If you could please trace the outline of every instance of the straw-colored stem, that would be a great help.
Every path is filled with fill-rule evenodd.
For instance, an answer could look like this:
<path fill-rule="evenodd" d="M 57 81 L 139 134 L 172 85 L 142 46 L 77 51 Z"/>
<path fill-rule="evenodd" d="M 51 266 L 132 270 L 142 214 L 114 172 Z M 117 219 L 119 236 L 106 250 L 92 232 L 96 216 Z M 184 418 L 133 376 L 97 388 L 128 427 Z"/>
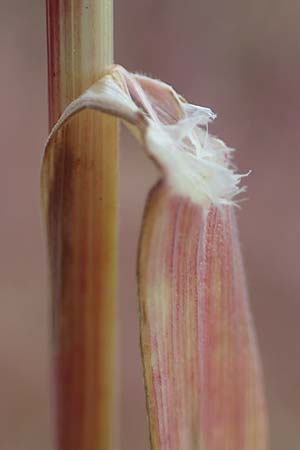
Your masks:
<path fill-rule="evenodd" d="M 51 302 L 53 310 L 53 333 L 56 397 L 57 449 L 62 450 L 108 450 L 112 448 L 112 433 L 114 369 L 116 274 L 117 153 L 117 123 L 115 118 L 94 112 L 86 111 L 75 117 L 57 134 L 50 149 L 45 153 L 42 170 L 42 199 L 47 231 L 50 267 Z M 51 128 L 69 102 L 78 96 L 96 80 L 105 66 L 112 63 L 112 0 L 47 0 L 49 92 L 49 124 Z"/>

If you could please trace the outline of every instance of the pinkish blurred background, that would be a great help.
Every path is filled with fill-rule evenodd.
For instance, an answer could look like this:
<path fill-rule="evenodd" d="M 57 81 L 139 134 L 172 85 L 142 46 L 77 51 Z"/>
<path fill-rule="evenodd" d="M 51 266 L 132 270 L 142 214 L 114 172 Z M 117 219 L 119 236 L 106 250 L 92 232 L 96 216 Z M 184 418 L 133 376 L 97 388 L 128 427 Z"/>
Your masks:
<path fill-rule="evenodd" d="M 189 0 L 184 2 L 177 0 L 115 0 L 115 38 L 116 60 L 131 70 L 142 71 L 167 81 L 195 103 L 212 107 L 219 115 L 211 130 L 236 149 L 237 164 L 242 171 L 254 170 L 248 180 L 248 198 L 239 213 L 240 231 L 250 287 L 252 304 L 264 366 L 272 436 L 272 450 L 298 450 L 300 446 L 300 309 L 299 286 L 300 214 L 299 193 L 300 91 L 299 87 L 300 65 L 300 3 L 296 0 L 209 1 Z M 41 0 L 10 0 L 1 4 L 0 20 L 1 86 L 0 140 L 1 150 L 0 203 L 1 207 L 0 260 L 0 450 L 52 450 L 51 423 L 49 309 L 46 287 L 46 267 L 39 206 L 39 170 L 42 149 L 47 135 L 47 95 L 45 5 Z M 122 442 L 124 449 L 139 450 L 148 448 L 146 423 L 138 343 L 135 261 L 137 237 L 145 196 L 156 177 L 155 171 L 131 137 L 123 130 L 121 153 L 120 295 L 121 349 L 120 377 L 121 383 Z"/>

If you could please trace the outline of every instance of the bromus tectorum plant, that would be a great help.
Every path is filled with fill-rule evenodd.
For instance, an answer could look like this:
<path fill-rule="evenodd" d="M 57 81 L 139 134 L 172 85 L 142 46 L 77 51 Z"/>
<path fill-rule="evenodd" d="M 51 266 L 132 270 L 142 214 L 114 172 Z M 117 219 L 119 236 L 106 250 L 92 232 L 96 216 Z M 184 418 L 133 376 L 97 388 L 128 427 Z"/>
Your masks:
<path fill-rule="evenodd" d="M 250 315 L 235 218 L 236 196 L 244 190 L 239 186 L 242 176 L 235 172 L 231 162 L 231 150 L 221 141 L 208 133 L 208 123 L 216 117 L 210 109 L 190 104 L 167 84 L 144 76 L 130 73 L 120 66 L 109 66 L 104 69 L 96 82 L 72 97 L 51 131 L 45 150 L 42 178 L 43 202 L 48 232 L 53 299 L 55 307 L 55 329 L 57 364 L 59 448 L 66 450 L 109 449 L 111 444 L 112 368 L 108 352 L 113 352 L 113 334 L 108 329 L 113 323 L 114 266 L 106 262 L 114 260 L 115 194 L 113 174 L 116 166 L 108 163 L 114 137 L 116 117 L 122 120 L 136 136 L 161 173 L 161 179 L 149 194 L 142 225 L 138 263 L 138 276 L 141 344 L 151 445 L 151 450 L 267 450 L 267 422 L 260 364 Z M 97 114 L 90 109 L 100 111 L 98 124 Z"/>

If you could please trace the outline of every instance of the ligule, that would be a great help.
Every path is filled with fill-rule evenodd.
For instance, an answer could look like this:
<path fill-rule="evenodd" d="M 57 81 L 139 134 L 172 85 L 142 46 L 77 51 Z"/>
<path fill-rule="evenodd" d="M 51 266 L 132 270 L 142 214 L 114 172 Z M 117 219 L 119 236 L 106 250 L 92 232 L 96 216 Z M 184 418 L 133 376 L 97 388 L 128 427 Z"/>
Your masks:
<path fill-rule="evenodd" d="M 141 237 L 138 270 L 141 331 L 141 342 L 144 366 L 152 450 L 179 450 L 183 449 L 212 450 L 266 450 L 266 416 L 260 369 L 248 304 L 233 208 L 229 206 L 218 208 L 211 206 L 208 211 L 188 200 L 172 193 L 165 184 L 161 183 L 150 193 L 144 219 Z"/>

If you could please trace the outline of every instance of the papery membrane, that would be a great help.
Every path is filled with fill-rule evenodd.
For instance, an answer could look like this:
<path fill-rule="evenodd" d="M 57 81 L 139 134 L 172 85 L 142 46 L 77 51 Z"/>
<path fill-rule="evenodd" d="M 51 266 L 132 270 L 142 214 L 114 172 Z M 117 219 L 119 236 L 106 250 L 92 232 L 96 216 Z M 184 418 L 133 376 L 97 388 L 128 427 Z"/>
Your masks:
<path fill-rule="evenodd" d="M 99 80 L 77 99 L 68 106 L 53 129 L 49 137 L 49 142 L 62 125 L 73 115 L 83 109 L 94 109 L 119 117 L 136 128 L 143 141 L 148 154 L 162 170 L 165 180 L 173 192 L 188 198 L 203 206 L 207 206 L 211 203 L 217 206 L 224 204 L 233 204 L 237 195 L 245 189 L 240 187 L 241 175 L 236 173 L 231 164 L 230 149 L 220 140 L 210 135 L 207 129 L 208 125 L 216 116 L 210 109 L 188 103 L 169 86 L 163 82 L 143 76 L 130 73 L 120 66 L 113 66 L 105 72 Z"/>

